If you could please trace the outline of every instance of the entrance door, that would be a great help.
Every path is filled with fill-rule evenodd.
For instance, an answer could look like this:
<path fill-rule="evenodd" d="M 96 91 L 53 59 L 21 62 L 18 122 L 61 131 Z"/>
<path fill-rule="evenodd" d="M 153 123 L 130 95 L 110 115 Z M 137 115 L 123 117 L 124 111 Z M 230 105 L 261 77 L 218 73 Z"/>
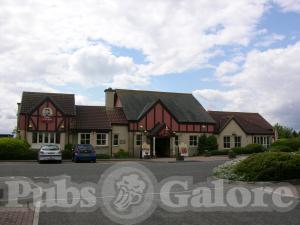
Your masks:
<path fill-rule="evenodd" d="M 156 156 L 159 157 L 170 157 L 170 138 L 156 138 L 155 148 L 156 150 Z"/>

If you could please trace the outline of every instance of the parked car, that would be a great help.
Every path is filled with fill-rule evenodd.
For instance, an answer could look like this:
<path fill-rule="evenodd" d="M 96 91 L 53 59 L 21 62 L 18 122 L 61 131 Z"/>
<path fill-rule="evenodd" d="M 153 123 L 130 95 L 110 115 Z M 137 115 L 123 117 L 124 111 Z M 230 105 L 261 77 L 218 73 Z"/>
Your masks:
<path fill-rule="evenodd" d="M 78 144 L 74 146 L 72 160 L 73 161 L 77 162 L 84 161 L 96 162 L 96 153 L 92 145 L 90 144 Z"/>
<path fill-rule="evenodd" d="M 62 153 L 59 147 L 60 146 L 54 145 L 46 145 L 42 146 L 39 152 L 38 157 L 38 162 L 40 163 L 44 161 L 56 161 L 60 163 L 62 162 Z"/>

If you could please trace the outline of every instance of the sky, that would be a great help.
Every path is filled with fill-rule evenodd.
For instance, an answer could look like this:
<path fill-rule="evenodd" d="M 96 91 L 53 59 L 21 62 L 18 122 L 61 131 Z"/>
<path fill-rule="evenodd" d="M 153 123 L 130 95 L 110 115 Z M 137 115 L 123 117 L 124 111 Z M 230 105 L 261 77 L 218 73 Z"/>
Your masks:
<path fill-rule="evenodd" d="M 300 131 L 300 0 L 150 0 L 25 0 L 0 0 L 0 133 L 10 133 L 16 125 L 17 103 L 21 101 L 22 91 L 62 92 L 75 94 L 76 104 L 93 105 L 104 105 L 104 91 L 107 87 L 192 93 L 207 110 L 215 110 L 260 112 L 271 124 L 280 123 Z"/>

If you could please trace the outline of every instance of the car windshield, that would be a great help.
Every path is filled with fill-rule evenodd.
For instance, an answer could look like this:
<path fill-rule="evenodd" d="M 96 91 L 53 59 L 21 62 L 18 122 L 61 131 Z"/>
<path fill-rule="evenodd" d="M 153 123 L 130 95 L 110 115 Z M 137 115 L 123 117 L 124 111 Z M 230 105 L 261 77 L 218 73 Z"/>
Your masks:
<path fill-rule="evenodd" d="M 79 145 L 78 148 L 80 152 L 87 152 L 85 151 L 91 152 L 93 148 L 92 147 L 91 145 Z"/>
<path fill-rule="evenodd" d="M 59 150 L 58 146 L 52 145 L 48 145 L 50 146 L 43 146 L 41 150 L 48 151 L 55 151 Z"/>

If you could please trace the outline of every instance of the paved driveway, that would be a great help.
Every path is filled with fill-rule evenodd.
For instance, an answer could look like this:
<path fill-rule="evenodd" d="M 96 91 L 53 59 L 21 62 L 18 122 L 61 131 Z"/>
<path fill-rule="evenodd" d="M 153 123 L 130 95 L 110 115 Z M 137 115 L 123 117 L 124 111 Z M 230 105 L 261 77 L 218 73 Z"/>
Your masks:
<path fill-rule="evenodd" d="M 289 224 L 294 225 L 299 224 L 300 218 L 300 207 L 299 203 L 293 210 L 286 212 L 195 212 L 189 211 L 177 213 L 168 212 L 161 208 L 157 208 L 151 216 L 141 224 L 185 224 L 203 224 L 207 225 L 214 224 L 250 224 L 260 224 L 265 225 L 272 224 L 285 225 Z M 47 182 L 49 177 L 63 175 L 70 176 L 73 182 L 81 183 L 84 182 L 97 182 L 103 172 L 116 163 L 110 162 L 98 163 L 94 164 L 84 163 L 76 164 L 72 163 L 54 164 L 44 164 L 40 165 L 35 163 L 16 163 L 0 163 L 0 177 L 10 177 L 23 176 L 28 177 L 34 181 L 39 182 Z M 153 173 L 158 181 L 171 176 L 192 176 L 195 182 L 203 182 L 212 175 L 212 169 L 223 161 L 210 161 L 208 162 L 181 162 L 175 163 L 157 162 L 153 163 L 149 162 L 145 162 L 141 163 Z M 39 215 L 39 225 L 70 225 L 115 224 L 102 214 L 101 208 L 95 211 L 86 213 L 70 212 L 42 212 Z"/>

